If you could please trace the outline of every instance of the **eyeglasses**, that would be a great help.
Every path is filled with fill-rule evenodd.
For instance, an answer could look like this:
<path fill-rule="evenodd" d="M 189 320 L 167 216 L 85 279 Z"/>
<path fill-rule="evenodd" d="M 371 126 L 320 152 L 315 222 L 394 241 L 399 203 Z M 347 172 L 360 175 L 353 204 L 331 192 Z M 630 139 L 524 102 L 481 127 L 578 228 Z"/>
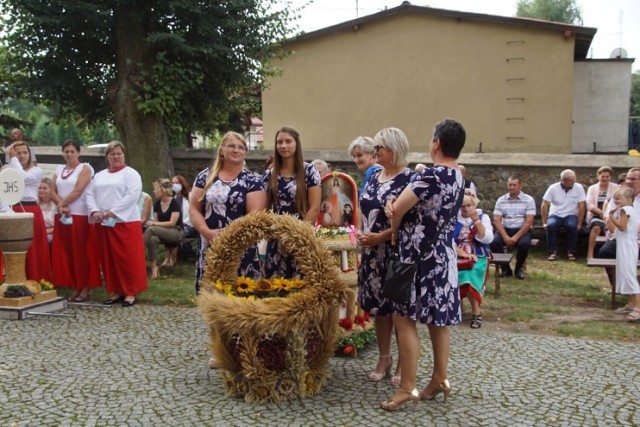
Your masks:
<path fill-rule="evenodd" d="M 247 149 L 242 145 L 238 145 L 228 144 L 223 147 L 230 149 L 231 150 L 235 150 L 244 151 Z"/>
<path fill-rule="evenodd" d="M 377 152 L 383 148 L 386 148 L 382 145 L 375 145 L 374 147 L 374 151 Z"/>

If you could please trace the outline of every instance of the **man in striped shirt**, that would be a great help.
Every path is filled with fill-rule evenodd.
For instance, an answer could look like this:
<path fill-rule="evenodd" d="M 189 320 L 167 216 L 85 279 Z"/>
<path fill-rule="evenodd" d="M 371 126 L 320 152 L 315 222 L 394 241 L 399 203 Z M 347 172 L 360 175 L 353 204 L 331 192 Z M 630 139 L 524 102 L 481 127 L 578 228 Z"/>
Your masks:
<path fill-rule="evenodd" d="M 531 241 L 531 232 L 536 212 L 536 207 L 534 199 L 522 191 L 522 181 L 519 175 L 513 175 L 508 178 L 508 193 L 497 199 L 494 211 L 494 224 L 495 228 L 494 239 L 490 247 L 492 252 L 499 253 L 503 252 L 503 247 L 517 248 L 515 271 L 515 277 L 521 280 L 525 279 L 522 268 L 527 258 Z M 510 276 L 514 274 L 510 266 L 509 266 L 502 269 L 501 276 Z"/>

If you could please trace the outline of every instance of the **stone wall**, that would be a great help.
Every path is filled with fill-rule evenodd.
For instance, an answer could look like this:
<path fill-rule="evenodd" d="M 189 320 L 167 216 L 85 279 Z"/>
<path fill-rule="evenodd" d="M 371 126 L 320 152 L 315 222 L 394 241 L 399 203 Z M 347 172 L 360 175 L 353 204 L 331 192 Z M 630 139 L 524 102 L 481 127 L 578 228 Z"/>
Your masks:
<path fill-rule="evenodd" d="M 517 173 L 523 177 L 524 191 L 534 197 L 539 208 L 544 191 L 550 184 L 558 182 L 561 171 L 565 169 L 572 169 L 576 172 L 578 180 L 586 188 L 597 181 L 596 171 L 600 166 L 607 165 L 614 169 L 614 177 L 634 166 L 640 166 L 640 158 L 624 155 L 603 155 L 597 154 L 567 155 L 471 153 L 461 155 L 459 162 L 465 165 L 472 181 L 477 185 L 480 207 L 492 213 L 497 198 L 506 193 L 508 176 Z M 193 181 L 198 172 L 210 165 L 213 158 L 213 150 L 185 149 L 172 149 L 175 172 L 186 177 L 188 181 Z M 361 175 L 346 151 L 312 150 L 305 151 L 305 158 L 309 161 L 316 158 L 321 158 L 327 161 L 334 170 L 349 173 L 360 185 Z M 63 162 L 59 147 L 35 147 L 39 163 L 54 164 Z M 271 152 L 266 150 L 257 150 L 248 152 L 246 160 L 248 169 L 262 173 L 264 161 Z M 106 167 L 102 152 L 88 152 L 82 151 L 82 161 L 88 161 L 98 171 Z M 430 156 L 420 153 L 410 153 L 409 160 L 411 168 L 417 163 L 430 164 Z"/>

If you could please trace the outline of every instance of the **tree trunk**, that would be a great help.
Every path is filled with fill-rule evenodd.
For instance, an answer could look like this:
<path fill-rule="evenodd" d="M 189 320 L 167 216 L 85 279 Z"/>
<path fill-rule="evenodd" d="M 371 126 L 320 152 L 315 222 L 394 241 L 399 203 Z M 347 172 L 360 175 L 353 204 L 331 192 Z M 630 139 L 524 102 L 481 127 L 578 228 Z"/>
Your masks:
<path fill-rule="evenodd" d="M 145 14 L 145 2 L 135 2 L 124 9 L 116 9 L 114 13 L 116 26 L 115 31 L 115 38 L 117 45 L 117 81 L 109 93 L 109 101 L 113 112 L 115 125 L 119 132 L 127 150 L 126 155 L 127 163 L 141 173 L 144 191 L 151 192 L 153 181 L 158 178 L 171 178 L 174 173 L 173 162 L 170 153 L 168 137 L 163 117 L 157 114 L 141 112 L 137 106 L 136 96 L 142 93 L 143 71 L 151 75 L 154 56 L 145 42 L 147 34 Z"/>

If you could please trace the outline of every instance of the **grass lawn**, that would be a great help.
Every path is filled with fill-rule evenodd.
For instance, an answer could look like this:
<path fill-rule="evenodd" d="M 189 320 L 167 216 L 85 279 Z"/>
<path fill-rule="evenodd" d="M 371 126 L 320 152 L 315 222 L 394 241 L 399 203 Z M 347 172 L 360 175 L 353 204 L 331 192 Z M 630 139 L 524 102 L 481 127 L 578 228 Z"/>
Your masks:
<path fill-rule="evenodd" d="M 501 297 L 494 298 L 493 268 L 491 269 L 482 309 L 484 321 L 482 330 L 500 330 L 550 334 L 586 338 L 634 342 L 640 343 L 640 323 L 628 323 L 623 315 L 616 315 L 610 307 L 610 288 L 604 269 L 587 267 L 584 257 L 573 263 L 563 260 L 552 262 L 546 261 L 546 253 L 539 249 L 530 254 L 527 264 L 527 276 L 525 280 L 518 280 L 512 277 L 501 279 Z M 138 301 L 144 304 L 195 306 L 194 283 L 195 260 L 187 257 L 171 270 L 161 269 L 161 278 L 149 281 L 149 289 L 140 295 Z M 470 316 L 470 304 L 465 300 L 463 304 L 463 322 L 459 327 L 468 327 Z M 106 296 L 103 287 L 92 292 L 92 301 L 102 301 Z M 616 298 L 617 307 L 624 305 L 627 299 L 619 294 Z M 60 289 L 60 295 L 69 295 L 68 290 Z"/>

